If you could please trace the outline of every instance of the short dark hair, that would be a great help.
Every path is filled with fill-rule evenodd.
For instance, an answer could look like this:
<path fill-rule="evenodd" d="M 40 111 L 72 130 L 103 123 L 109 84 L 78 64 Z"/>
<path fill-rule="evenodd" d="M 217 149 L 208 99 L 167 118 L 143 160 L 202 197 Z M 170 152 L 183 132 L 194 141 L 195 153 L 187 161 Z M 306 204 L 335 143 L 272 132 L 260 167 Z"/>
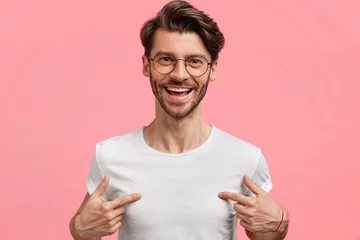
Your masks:
<path fill-rule="evenodd" d="M 211 61 L 214 62 L 218 59 L 218 56 L 225 43 L 225 39 L 216 22 L 202 11 L 199 10 L 187 2 L 182 0 L 173 0 L 168 3 L 159 11 L 155 17 L 146 21 L 142 27 L 140 33 L 141 42 L 145 50 L 145 55 L 148 57 L 153 46 L 153 40 L 154 34 L 159 28 L 174 32 L 184 33 L 191 32 L 197 33 L 201 38 L 206 48 L 211 55 Z"/>

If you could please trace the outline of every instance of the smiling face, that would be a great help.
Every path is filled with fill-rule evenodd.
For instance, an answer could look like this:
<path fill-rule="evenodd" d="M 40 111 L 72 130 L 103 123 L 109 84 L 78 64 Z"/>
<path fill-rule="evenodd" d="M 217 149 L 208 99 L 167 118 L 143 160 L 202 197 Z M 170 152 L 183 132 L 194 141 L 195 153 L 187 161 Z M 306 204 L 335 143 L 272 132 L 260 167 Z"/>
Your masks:
<path fill-rule="evenodd" d="M 152 90 L 157 100 L 157 105 L 161 106 L 162 110 L 172 117 L 177 119 L 181 119 L 187 116 L 196 109 L 204 97 L 206 93 L 209 81 L 215 80 L 216 68 L 217 63 L 210 64 L 206 68 L 201 64 L 206 64 L 211 61 L 211 56 L 205 47 L 200 37 L 195 33 L 188 33 L 170 32 L 159 28 L 154 34 L 153 47 L 149 56 L 143 56 L 143 75 L 150 78 Z M 206 71 L 203 75 L 194 77 L 189 72 L 193 74 L 203 70 L 200 69 L 201 65 Z M 168 71 L 172 67 L 170 66 L 176 63 L 175 68 L 169 73 L 163 74 Z M 201 59 L 206 59 L 206 60 L 200 63 Z M 159 57 L 154 59 L 155 55 Z M 185 68 L 187 64 L 188 70 Z M 176 61 L 175 59 L 182 59 Z"/>

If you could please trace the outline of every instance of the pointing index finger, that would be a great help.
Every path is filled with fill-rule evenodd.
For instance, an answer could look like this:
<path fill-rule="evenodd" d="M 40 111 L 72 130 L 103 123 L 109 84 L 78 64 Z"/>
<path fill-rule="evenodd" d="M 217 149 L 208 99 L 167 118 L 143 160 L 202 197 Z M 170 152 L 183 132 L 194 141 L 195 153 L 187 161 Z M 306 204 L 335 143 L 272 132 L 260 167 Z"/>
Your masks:
<path fill-rule="evenodd" d="M 244 205 L 247 205 L 249 202 L 249 197 L 247 197 L 239 193 L 227 192 L 222 192 L 218 194 L 221 199 L 228 200 L 232 200 Z"/>
<path fill-rule="evenodd" d="M 121 196 L 113 200 L 112 203 L 113 208 L 116 208 L 120 206 L 125 205 L 125 204 L 134 202 L 138 201 L 141 197 L 142 196 L 138 193 L 132 193 L 127 195 Z"/>

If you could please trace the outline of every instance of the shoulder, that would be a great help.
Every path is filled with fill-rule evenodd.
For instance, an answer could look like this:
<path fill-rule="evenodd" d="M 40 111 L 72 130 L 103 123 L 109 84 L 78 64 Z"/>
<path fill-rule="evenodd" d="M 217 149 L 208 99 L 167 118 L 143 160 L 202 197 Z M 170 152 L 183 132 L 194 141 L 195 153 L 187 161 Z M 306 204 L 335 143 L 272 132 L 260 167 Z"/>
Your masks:
<path fill-rule="evenodd" d="M 124 149 L 128 149 L 139 143 L 141 140 L 142 129 L 136 129 L 129 132 L 125 133 L 121 135 L 113 136 L 103 140 L 98 141 L 96 144 L 96 150 L 97 152 L 102 151 L 110 152 L 116 150 Z"/>
<path fill-rule="evenodd" d="M 238 152 L 239 151 L 245 154 L 248 154 L 253 156 L 255 155 L 258 157 L 261 152 L 261 149 L 257 146 L 243 139 L 218 128 L 216 128 L 216 138 L 217 144 L 221 145 L 221 147 L 227 149 Z"/>

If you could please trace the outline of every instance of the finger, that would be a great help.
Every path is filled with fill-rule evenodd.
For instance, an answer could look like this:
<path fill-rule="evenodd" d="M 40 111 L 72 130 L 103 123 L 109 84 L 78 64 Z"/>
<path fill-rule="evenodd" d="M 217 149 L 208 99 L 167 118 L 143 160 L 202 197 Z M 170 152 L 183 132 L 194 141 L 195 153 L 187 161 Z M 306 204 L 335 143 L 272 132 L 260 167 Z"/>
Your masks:
<path fill-rule="evenodd" d="M 245 184 L 251 191 L 252 192 L 257 196 L 258 195 L 264 193 L 264 190 L 263 190 L 258 186 L 254 183 L 252 182 L 248 176 L 244 176 L 244 182 Z"/>
<path fill-rule="evenodd" d="M 246 222 L 242 220 L 240 220 L 240 225 L 244 227 L 246 229 L 252 232 L 254 232 L 254 231 L 251 225 Z"/>
<path fill-rule="evenodd" d="M 104 218 L 106 222 L 109 222 L 123 214 L 125 212 L 125 208 L 124 207 L 120 207 L 115 209 L 114 209 L 108 212 L 104 215 Z"/>
<path fill-rule="evenodd" d="M 109 177 L 107 176 L 106 175 L 97 187 L 95 191 L 95 192 L 100 198 L 103 195 L 109 183 Z"/>
<path fill-rule="evenodd" d="M 114 209 L 126 204 L 135 202 L 141 199 L 141 195 L 138 193 L 134 193 L 132 194 L 131 194 L 119 197 L 113 200 L 111 204 Z"/>
<path fill-rule="evenodd" d="M 117 217 L 106 223 L 105 224 L 108 228 L 112 228 L 113 227 L 120 222 L 121 222 L 122 218 L 122 216 L 117 216 Z"/>
<path fill-rule="evenodd" d="M 246 207 L 241 204 L 236 203 L 233 208 L 237 213 L 241 213 L 242 214 L 247 215 L 248 212 Z"/>
<path fill-rule="evenodd" d="M 110 229 L 110 234 L 109 235 L 113 234 L 114 233 L 119 229 L 121 225 L 121 221 L 119 221 L 115 226 Z"/>
<path fill-rule="evenodd" d="M 121 207 L 119 207 L 113 210 L 115 218 L 116 217 L 123 215 L 125 211 L 125 209 L 122 205 Z"/>
<path fill-rule="evenodd" d="M 103 225 L 103 228 L 107 230 L 105 230 L 107 233 L 107 235 L 111 235 L 115 233 L 118 229 L 119 231 L 119 229 L 121 225 L 121 218 L 118 222 L 117 220 L 116 223 L 114 225 L 111 223 L 112 224 L 108 223 L 105 225 Z"/>
<path fill-rule="evenodd" d="M 227 200 L 232 200 L 240 203 L 244 205 L 247 205 L 249 202 L 250 198 L 238 193 L 228 192 L 220 192 L 218 196 L 222 199 Z"/>
<path fill-rule="evenodd" d="M 246 222 L 247 224 L 249 220 L 246 216 L 246 215 L 240 213 L 236 213 L 236 215 L 240 220 Z"/>

